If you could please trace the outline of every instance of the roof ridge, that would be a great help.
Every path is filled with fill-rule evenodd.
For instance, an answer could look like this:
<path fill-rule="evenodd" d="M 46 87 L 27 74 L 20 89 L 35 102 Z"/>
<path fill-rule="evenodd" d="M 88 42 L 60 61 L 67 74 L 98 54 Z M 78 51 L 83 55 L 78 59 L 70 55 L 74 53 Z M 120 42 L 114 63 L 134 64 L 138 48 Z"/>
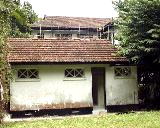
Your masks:
<path fill-rule="evenodd" d="M 33 24 L 32 23 L 32 27 L 39 27 L 41 23 L 41 27 L 53 27 L 57 26 L 62 27 L 74 28 L 76 27 L 78 28 L 79 26 L 89 28 L 87 27 L 96 28 L 100 26 L 105 26 L 105 25 L 110 23 L 112 22 L 112 18 L 98 18 L 94 17 L 96 18 L 86 17 L 77 17 L 61 16 L 47 16 L 43 19 L 41 19 Z"/>
<path fill-rule="evenodd" d="M 45 18 L 82 18 L 95 19 L 113 19 L 111 18 L 107 17 L 109 18 L 105 17 L 107 18 L 103 17 L 104 18 L 100 17 L 85 17 L 79 16 L 81 17 L 75 16 L 45 16 Z"/>
<path fill-rule="evenodd" d="M 56 41 L 66 41 L 64 42 L 71 41 L 104 41 L 111 42 L 109 40 L 103 39 L 82 39 L 76 38 L 78 39 L 74 38 L 76 39 L 67 39 L 69 40 L 65 39 L 61 39 L 47 38 L 40 39 L 36 38 L 11 38 L 11 37 L 7 39 L 9 40 L 32 40 L 39 41 L 37 40 L 43 41 L 47 40 L 45 41 L 49 40 L 47 41 L 51 40 Z"/>

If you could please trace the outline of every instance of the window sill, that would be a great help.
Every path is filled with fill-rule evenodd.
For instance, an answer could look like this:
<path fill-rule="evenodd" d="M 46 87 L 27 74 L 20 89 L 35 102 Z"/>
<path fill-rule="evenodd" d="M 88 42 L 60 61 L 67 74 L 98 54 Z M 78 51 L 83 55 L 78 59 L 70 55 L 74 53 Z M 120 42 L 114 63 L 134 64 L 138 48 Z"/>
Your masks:
<path fill-rule="evenodd" d="M 40 82 L 40 79 L 16 79 L 15 82 Z"/>
<path fill-rule="evenodd" d="M 82 77 L 84 78 L 64 78 L 63 81 L 79 81 L 86 80 L 86 78 Z"/>
<path fill-rule="evenodd" d="M 132 76 L 124 77 L 116 77 L 115 75 L 114 79 L 134 79 L 136 78 Z"/>

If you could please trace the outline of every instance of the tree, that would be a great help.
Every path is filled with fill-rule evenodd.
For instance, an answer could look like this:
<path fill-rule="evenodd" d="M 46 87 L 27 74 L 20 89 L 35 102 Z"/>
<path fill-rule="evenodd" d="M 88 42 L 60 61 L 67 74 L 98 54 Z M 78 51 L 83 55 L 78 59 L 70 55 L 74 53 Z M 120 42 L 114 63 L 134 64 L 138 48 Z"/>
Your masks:
<path fill-rule="evenodd" d="M 10 23 L 12 30 L 11 28 L 10 36 L 15 37 L 25 37 L 29 35 L 31 30 L 30 27 L 30 25 L 34 23 L 37 19 L 37 15 L 36 14 L 32 9 L 32 7 L 30 3 L 29 2 L 25 2 L 23 3 L 25 4 L 21 5 L 19 0 L 18 1 L 14 1 L 14 5 L 12 9 L 12 11 L 10 17 Z"/>
<path fill-rule="evenodd" d="M 6 43 L 8 37 L 26 37 L 30 31 L 30 24 L 32 24 L 37 18 L 37 16 L 32 9 L 32 6 L 27 2 L 26 2 L 22 5 L 21 5 L 19 0 L 0 0 L 0 122 L 1 120 L 8 101 L 8 87 L 11 76 L 11 72 L 9 64 L 7 61 L 7 59 L 8 47 Z"/>
<path fill-rule="evenodd" d="M 120 42 L 121 50 L 121 54 L 125 56 L 131 60 L 132 61 L 138 64 L 145 64 L 160 63 L 160 0 L 123 0 L 125 1 L 120 1 L 116 3 L 115 3 L 117 11 L 118 11 L 119 15 L 116 22 L 118 33 L 117 37 Z"/>
<path fill-rule="evenodd" d="M 8 82 L 7 84 L 8 80 L 7 74 L 9 74 L 9 66 L 6 60 L 7 48 L 6 44 L 6 40 L 8 36 L 11 29 L 10 28 L 10 23 L 9 25 L 10 19 L 11 6 L 10 1 L 0 1 L 0 25 L 1 23 L 0 28 L 0 91 L 1 89 L 0 94 L 0 122 L 3 116 L 4 108 L 4 107 L 7 101 L 6 95 L 5 95 L 8 91 L 7 90 Z M 4 93 L 5 91 L 5 94 Z M 4 97 L 6 98 L 3 98 Z"/>

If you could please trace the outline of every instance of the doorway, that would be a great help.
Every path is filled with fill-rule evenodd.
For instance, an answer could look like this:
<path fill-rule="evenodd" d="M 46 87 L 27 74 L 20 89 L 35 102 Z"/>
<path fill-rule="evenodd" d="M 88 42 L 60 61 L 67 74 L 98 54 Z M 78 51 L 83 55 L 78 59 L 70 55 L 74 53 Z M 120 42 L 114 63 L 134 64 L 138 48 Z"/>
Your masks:
<path fill-rule="evenodd" d="M 105 68 L 101 67 L 96 67 L 91 69 L 92 73 L 92 94 L 93 102 L 93 106 L 96 107 L 104 108 L 105 106 L 105 101 L 106 97 L 105 92 Z"/>

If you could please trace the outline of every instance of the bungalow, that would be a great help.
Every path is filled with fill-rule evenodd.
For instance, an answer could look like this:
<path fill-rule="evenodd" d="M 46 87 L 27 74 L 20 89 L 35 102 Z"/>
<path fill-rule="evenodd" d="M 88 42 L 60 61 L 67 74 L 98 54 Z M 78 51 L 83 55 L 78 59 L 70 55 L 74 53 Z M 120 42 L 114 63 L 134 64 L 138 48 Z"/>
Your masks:
<path fill-rule="evenodd" d="M 112 45 L 110 41 L 105 40 L 83 39 L 62 40 L 50 39 L 33 39 L 29 38 L 25 39 L 18 39 L 14 38 L 8 40 L 8 44 L 10 48 L 10 51 L 8 56 L 8 60 L 14 72 L 13 79 L 10 84 L 10 111 L 42 110 L 47 109 L 53 110 L 57 109 L 74 108 L 93 108 L 93 111 L 99 108 L 102 110 L 107 110 L 107 107 L 112 106 L 129 105 L 133 105 L 138 104 L 137 70 L 136 66 L 130 65 L 127 59 L 123 57 L 117 56 L 117 49 Z"/>

